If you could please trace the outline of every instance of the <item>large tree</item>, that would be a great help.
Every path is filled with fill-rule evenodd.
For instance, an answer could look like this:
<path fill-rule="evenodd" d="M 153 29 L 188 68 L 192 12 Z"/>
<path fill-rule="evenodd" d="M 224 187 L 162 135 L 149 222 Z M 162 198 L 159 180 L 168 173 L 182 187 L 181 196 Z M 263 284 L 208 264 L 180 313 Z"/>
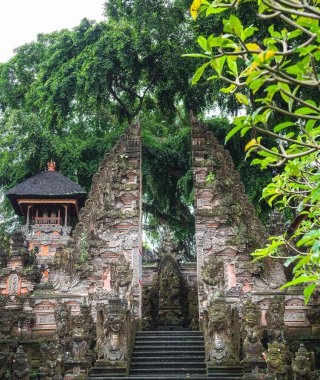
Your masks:
<path fill-rule="evenodd" d="M 217 99 L 220 105 L 233 112 L 237 109 L 232 101 L 219 97 L 219 92 L 206 83 L 192 87 L 189 80 L 190 73 L 196 69 L 197 62 L 181 58 L 182 53 L 192 51 L 199 26 L 191 21 L 188 10 L 191 1 L 142 0 L 105 2 L 106 21 L 97 23 L 84 19 L 74 30 L 64 30 L 38 36 L 37 41 L 20 47 L 14 57 L 6 63 L 0 65 L 0 152 L 0 188 L 4 190 L 46 168 L 46 162 L 53 158 L 58 164 L 58 169 L 89 190 L 92 178 L 105 152 L 111 148 L 128 124 L 139 114 L 143 130 L 143 181 L 146 227 L 150 236 L 157 240 L 162 230 L 161 226 L 168 223 L 184 246 L 189 246 L 193 239 L 194 219 L 192 212 L 193 197 L 190 140 L 189 112 L 192 108 L 200 118 L 213 99 Z M 258 193 L 256 187 L 240 159 L 243 155 L 238 144 L 230 142 L 229 147 L 235 160 L 241 167 L 241 172 L 251 196 L 256 199 Z M 211 128 L 221 141 L 231 127 L 226 120 L 214 120 Z M 204 21 L 199 30 L 205 30 L 208 26 Z"/>

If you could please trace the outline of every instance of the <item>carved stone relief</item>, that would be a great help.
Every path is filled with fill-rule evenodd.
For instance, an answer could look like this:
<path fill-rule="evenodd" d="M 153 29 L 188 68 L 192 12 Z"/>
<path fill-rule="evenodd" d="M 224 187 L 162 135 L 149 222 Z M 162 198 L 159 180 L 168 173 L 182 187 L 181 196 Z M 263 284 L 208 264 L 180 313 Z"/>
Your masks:
<path fill-rule="evenodd" d="M 231 310 L 231 307 L 226 305 L 225 297 L 222 295 L 217 295 L 211 299 L 210 304 L 206 313 L 205 324 L 206 359 L 212 366 L 220 366 L 233 365 L 239 362 L 240 344 L 240 337 L 237 333 L 239 330 L 239 318 L 236 310 Z"/>

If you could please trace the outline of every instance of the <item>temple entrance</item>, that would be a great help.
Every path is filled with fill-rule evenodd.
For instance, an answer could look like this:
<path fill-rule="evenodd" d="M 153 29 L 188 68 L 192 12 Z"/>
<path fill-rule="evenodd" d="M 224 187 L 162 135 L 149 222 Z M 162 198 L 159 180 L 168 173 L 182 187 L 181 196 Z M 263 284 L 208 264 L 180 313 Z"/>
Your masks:
<path fill-rule="evenodd" d="M 177 249 L 177 245 L 171 234 L 166 234 L 158 250 L 160 258 L 157 261 L 145 263 L 143 267 L 143 273 L 144 285 L 142 291 L 142 326 L 143 330 L 162 329 L 177 329 L 182 328 L 195 330 L 198 329 L 198 300 L 196 282 L 196 262 L 180 263 Z"/>

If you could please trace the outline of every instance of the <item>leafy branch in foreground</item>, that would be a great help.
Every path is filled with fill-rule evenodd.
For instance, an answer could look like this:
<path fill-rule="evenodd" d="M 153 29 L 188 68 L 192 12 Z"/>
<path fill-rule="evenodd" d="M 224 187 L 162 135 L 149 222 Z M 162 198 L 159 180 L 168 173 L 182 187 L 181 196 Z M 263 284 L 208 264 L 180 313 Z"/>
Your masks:
<path fill-rule="evenodd" d="M 319 103 L 320 81 L 319 69 L 320 51 L 320 31 L 319 27 L 320 11 L 318 0 L 251 0 L 257 7 L 259 17 L 269 23 L 268 34 L 262 41 L 257 34 L 258 29 L 253 25 L 247 26 L 234 14 L 238 7 L 245 6 L 248 0 L 234 0 L 219 1 L 195 0 L 191 7 L 191 15 L 195 20 L 200 13 L 208 16 L 227 11 L 228 16 L 223 20 L 223 35 L 199 36 L 198 42 L 204 53 L 184 55 L 206 60 L 195 73 L 191 82 L 195 84 L 207 74 L 208 69 L 213 70 L 213 75 L 208 75 L 207 80 L 223 80 L 227 85 L 221 92 L 234 95 L 236 100 L 243 105 L 246 114 L 234 118 L 234 128 L 226 135 L 226 141 L 238 133 L 242 137 L 251 132 L 251 139 L 245 148 L 248 158 L 254 151 L 256 155 L 252 162 L 253 165 L 260 165 L 261 169 L 271 166 L 275 168 L 275 178 L 263 191 L 262 197 L 267 200 L 270 206 L 275 205 L 281 209 L 292 209 L 293 221 L 283 236 L 271 237 L 271 243 L 253 254 L 257 260 L 267 256 L 286 260 L 285 265 L 293 264 L 293 279 L 282 287 L 303 284 L 307 285 L 304 290 L 307 302 L 320 282 L 320 177 L 319 169 L 320 135 L 320 107 Z"/>

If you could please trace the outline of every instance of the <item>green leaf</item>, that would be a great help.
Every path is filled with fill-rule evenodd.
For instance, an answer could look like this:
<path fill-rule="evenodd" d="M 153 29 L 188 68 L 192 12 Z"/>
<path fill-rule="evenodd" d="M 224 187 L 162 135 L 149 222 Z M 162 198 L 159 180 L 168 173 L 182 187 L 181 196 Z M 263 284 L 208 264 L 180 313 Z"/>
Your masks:
<path fill-rule="evenodd" d="M 228 87 L 226 88 L 221 88 L 220 91 L 224 93 L 229 93 L 234 91 L 236 87 L 236 85 L 232 84 Z"/>
<path fill-rule="evenodd" d="M 309 244 L 313 242 L 314 239 L 320 239 L 320 229 L 318 230 L 312 230 L 304 235 L 297 243 L 297 246 L 300 247 L 303 245 Z"/>
<path fill-rule="evenodd" d="M 317 281 L 319 279 L 317 275 L 314 275 L 310 276 L 300 276 L 292 280 L 293 281 L 288 282 L 282 286 L 281 286 L 280 290 L 282 290 L 288 287 L 304 283 Z"/>
<path fill-rule="evenodd" d="M 196 84 L 202 76 L 205 69 L 210 63 L 210 62 L 211 61 L 207 62 L 197 69 L 192 79 L 192 85 Z"/>
<path fill-rule="evenodd" d="M 246 95 L 245 95 L 241 93 L 235 93 L 235 96 L 239 103 L 247 105 L 249 104 L 249 100 Z"/>
<path fill-rule="evenodd" d="M 315 110 L 308 107 L 302 107 L 298 109 L 293 113 L 297 114 L 306 115 L 313 114 L 317 114 L 319 113 Z"/>
<path fill-rule="evenodd" d="M 206 16 L 208 16 L 212 14 L 216 14 L 224 12 L 224 11 L 229 8 L 225 8 L 215 7 L 212 5 L 211 4 L 209 8 L 208 6 L 206 13 Z"/>
<path fill-rule="evenodd" d="M 227 143 L 231 137 L 235 135 L 238 132 L 244 127 L 241 123 L 240 125 L 238 125 L 231 129 L 228 133 L 225 139 L 225 143 Z"/>
<path fill-rule="evenodd" d="M 210 62 L 212 67 L 214 68 L 219 76 L 221 75 L 223 68 L 225 62 L 227 57 L 226 56 L 222 56 L 222 57 L 217 58 L 213 60 Z"/>
<path fill-rule="evenodd" d="M 201 36 L 200 36 L 197 41 L 199 45 L 200 45 L 203 50 L 208 51 L 208 50 L 207 46 L 208 48 L 207 39 L 205 37 Z"/>
<path fill-rule="evenodd" d="M 308 285 L 305 289 L 304 287 L 305 304 L 308 304 L 309 301 L 311 296 L 318 285 L 316 284 L 312 284 Z"/>
<path fill-rule="evenodd" d="M 236 57 L 231 57 L 231 56 L 227 58 L 227 62 L 228 66 L 232 73 L 236 76 L 238 76 L 238 69 L 236 61 Z"/>
<path fill-rule="evenodd" d="M 254 32 L 258 30 L 258 28 L 251 26 L 250 26 L 246 28 L 242 31 L 241 36 L 242 41 L 245 41 L 246 39 L 254 34 Z"/>
<path fill-rule="evenodd" d="M 289 85 L 286 83 L 279 82 L 278 85 L 280 88 L 281 89 L 282 89 L 288 93 L 292 93 L 291 92 Z M 286 103 L 290 103 L 288 102 L 292 99 L 287 95 L 285 94 L 280 90 L 281 97 L 285 100 Z"/>
<path fill-rule="evenodd" d="M 315 120 L 308 120 L 305 126 L 305 128 L 307 132 L 311 132 L 313 128 L 317 121 Z"/>
<path fill-rule="evenodd" d="M 293 39 L 301 35 L 302 33 L 303 32 L 299 29 L 297 29 L 293 31 L 288 33 L 287 36 L 287 40 Z"/>
<path fill-rule="evenodd" d="M 282 37 L 280 33 L 274 30 L 274 25 L 272 25 L 268 28 L 269 34 L 270 32 L 271 37 L 279 39 L 282 39 Z"/>
<path fill-rule="evenodd" d="M 229 19 L 230 20 L 223 20 L 224 27 L 224 31 L 227 33 L 230 33 L 235 34 L 240 37 L 243 30 L 243 27 L 241 22 L 239 18 L 234 15 L 231 15 Z"/>
<path fill-rule="evenodd" d="M 274 132 L 278 132 L 282 130 L 291 126 L 295 126 L 295 123 L 291 122 L 285 122 L 278 124 L 273 128 Z"/>
<path fill-rule="evenodd" d="M 252 127 L 246 127 L 242 129 L 240 134 L 242 138 L 250 129 L 251 131 Z"/>

